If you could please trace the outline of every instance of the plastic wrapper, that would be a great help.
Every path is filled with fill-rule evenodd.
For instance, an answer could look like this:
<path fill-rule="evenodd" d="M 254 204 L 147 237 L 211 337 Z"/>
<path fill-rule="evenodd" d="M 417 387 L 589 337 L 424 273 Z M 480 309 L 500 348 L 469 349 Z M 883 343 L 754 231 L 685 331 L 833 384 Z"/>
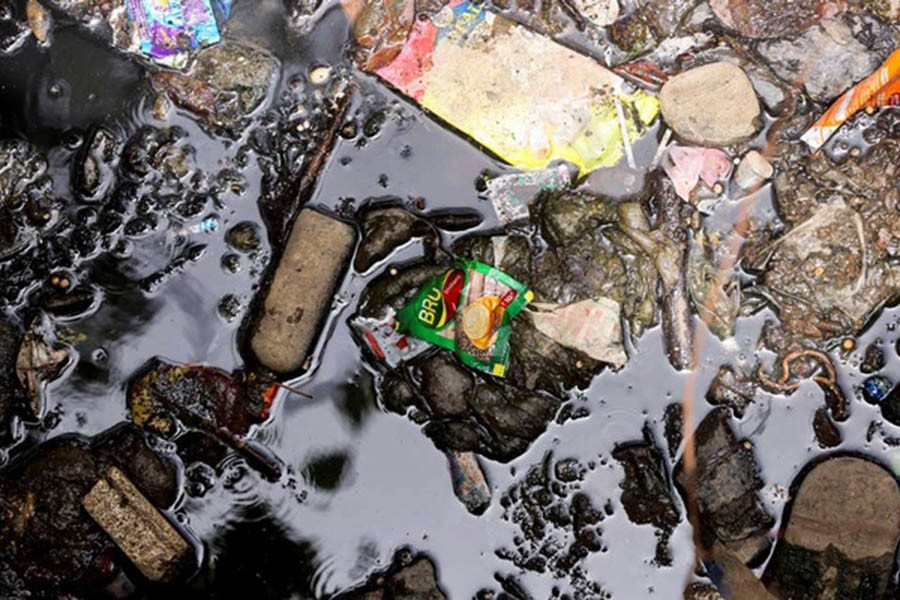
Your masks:
<path fill-rule="evenodd" d="M 620 317 L 622 308 L 619 303 L 608 298 L 601 297 L 565 305 L 535 303 L 529 313 L 536 328 L 551 339 L 564 346 L 584 353 L 591 358 L 618 367 L 625 365 L 628 359 L 625 351 Z"/>
<path fill-rule="evenodd" d="M 349 17 L 356 20 L 354 31 L 362 56 L 360 65 L 510 164 L 524 169 L 540 169 L 561 158 L 577 166 L 581 174 L 616 164 L 625 154 L 625 147 L 644 134 L 644 126 L 653 121 L 660 110 L 657 99 L 641 90 L 632 89 L 623 79 L 594 60 L 472 2 L 452 0 L 434 12 L 423 12 L 413 19 L 413 2 L 400 0 L 384 3 L 373 0 L 345 0 L 343 6 Z"/>
<path fill-rule="evenodd" d="M 208 0 L 128 0 L 127 4 L 128 14 L 132 24 L 135 41 L 140 52 L 161 64 L 177 67 L 183 66 L 187 60 L 187 51 L 193 48 L 218 43 L 221 38 L 216 20 Z"/>
<path fill-rule="evenodd" d="M 466 365 L 501 377 L 505 375 L 509 357 L 510 321 L 533 299 L 533 294 L 527 287 L 500 270 L 476 261 L 461 260 L 443 276 L 434 278 L 419 290 L 413 300 L 397 313 L 398 332 L 408 333 L 424 341 L 454 351 Z"/>
<path fill-rule="evenodd" d="M 839 97 L 801 138 L 805 142 L 814 150 L 818 150 L 842 124 L 858 111 L 865 108 L 892 105 L 900 105 L 900 49 L 896 49 L 880 68 Z"/>
<path fill-rule="evenodd" d="M 727 177 L 731 170 L 732 164 L 728 155 L 716 148 L 686 147 L 674 145 L 668 148 L 668 159 L 663 165 L 665 171 L 672 181 L 676 192 L 683 200 L 690 201 L 691 194 L 701 179 L 708 186 L 712 188 L 716 182 Z"/>
<path fill-rule="evenodd" d="M 365 343 L 376 359 L 383 362 L 390 368 L 394 368 L 406 361 L 416 357 L 431 347 L 429 343 L 402 333 L 398 331 L 396 316 L 393 310 L 388 309 L 386 315 L 380 319 L 357 316 L 349 322 L 353 329 Z"/>
<path fill-rule="evenodd" d="M 543 191 L 558 191 L 569 187 L 572 182 L 572 174 L 567 166 L 563 164 L 551 168 L 535 171 L 502 175 L 486 181 L 486 188 L 481 197 L 490 200 L 500 223 L 504 225 L 527 221 L 529 217 L 529 203 Z"/>

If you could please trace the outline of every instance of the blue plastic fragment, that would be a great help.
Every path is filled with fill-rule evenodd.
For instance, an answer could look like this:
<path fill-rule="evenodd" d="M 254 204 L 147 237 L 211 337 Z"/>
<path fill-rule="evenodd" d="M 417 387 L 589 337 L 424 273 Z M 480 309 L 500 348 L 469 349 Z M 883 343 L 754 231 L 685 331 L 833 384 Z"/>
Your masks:
<path fill-rule="evenodd" d="M 863 381 L 863 395 L 867 402 L 875 404 L 880 402 L 886 397 L 893 387 L 893 383 L 885 377 L 878 375 L 874 375 Z"/>

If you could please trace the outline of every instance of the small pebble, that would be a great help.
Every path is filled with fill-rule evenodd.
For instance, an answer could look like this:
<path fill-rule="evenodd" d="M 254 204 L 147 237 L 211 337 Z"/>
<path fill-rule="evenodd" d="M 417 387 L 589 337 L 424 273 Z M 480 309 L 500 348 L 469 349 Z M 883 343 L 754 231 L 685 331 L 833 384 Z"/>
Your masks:
<path fill-rule="evenodd" d="M 330 78 L 332 71 L 331 67 L 326 65 L 322 65 L 315 67 L 310 71 L 309 78 L 310 82 L 315 85 L 320 85 L 326 82 Z"/>

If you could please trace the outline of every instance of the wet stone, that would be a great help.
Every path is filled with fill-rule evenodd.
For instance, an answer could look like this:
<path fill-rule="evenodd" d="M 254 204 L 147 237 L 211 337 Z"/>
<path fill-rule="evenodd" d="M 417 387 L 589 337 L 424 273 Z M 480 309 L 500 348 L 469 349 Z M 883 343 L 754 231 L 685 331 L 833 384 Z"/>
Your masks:
<path fill-rule="evenodd" d="M 242 221 L 229 229 L 226 234 L 226 241 L 230 247 L 239 252 L 244 253 L 249 253 L 259 249 L 261 245 L 260 230 L 258 225 L 249 221 Z"/>
<path fill-rule="evenodd" d="M 387 572 L 371 576 L 370 582 L 358 589 L 337 595 L 337 600 L 445 600 L 447 596 L 440 590 L 435 565 L 426 557 L 413 557 L 409 550 L 400 550 L 395 557 L 391 567 Z"/>
<path fill-rule="evenodd" d="M 738 542 L 765 534 L 771 527 L 774 521 L 762 505 L 757 494 L 764 484 L 751 447 L 746 443 L 737 439 L 729 423 L 728 410 L 723 408 L 712 410 L 698 427 L 695 435 L 696 447 L 696 464 L 697 498 L 704 527 L 714 536 L 726 543 Z M 684 472 L 679 473 L 679 481 L 684 485 Z"/>
<path fill-rule="evenodd" d="M 469 407 L 468 400 L 474 390 L 475 384 L 473 377 L 448 353 L 442 352 L 426 359 L 422 364 L 422 390 L 428 407 L 436 417 L 443 417 L 462 416 L 468 414 Z"/>
<path fill-rule="evenodd" d="M 865 348 L 863 359 L 860 365 L 860 371 L 867 374 L 872 374 L 882 369 L 885 364 L 885 358 L 884 353 L 878 345 L 878 344 L 874 342 Z"/>
<path fill-rule="evenodd" d="M 670 459 L 675 457 L 682 443 L 684 426 L 683 415 L 683 409 L 681 403 L 672 403 L 667 406 L 664 413 L 664 434 Z"/>
<path fill-rule="evenodd" d="M 730 365 L 720 367 L 706 394 L 706 399 L 710 404 L 718 406 L 726 406 L 731 409 L 737 418 L 742 418 L 747 407 L 754 399 L 756 392 L 756 384 L 745 373 L 737 373 Z"/>
<path fill-rule="evenodd" d="M 0 566 L 12 571 L 30 593 L 53 597 L 68 591 L 79 591 L 82 582 L 110 577 L 107 569 L 98 569 L 101 563 L 111 558 L 112 542 L 81 507 L 82 500 L 101 477 L 113 466 L 119 468 L 158 509 L 167 509 L 174 501 L 178 491 L 176 470 L 172 461 L 154 454 L 138 429 L 132 426 L 120 426 L 91 440 L 78 436 L 61 436 L 44 443 L 7 466 L 0 474 L 0 540 L 5 551 L 0 554 Z"/>
<path fill-rule="evenodd" d="M 381 208 L 377 206 L 367 210 L 363 215 L 361 221 L 363 234 L 362 239 L 353 264 L 354 270 L 363 273 L 388 256 L 397 248 L 410 240 L 415 236 L 430 231 L 427 225 L 410 212 L 398 207 Z"/>
<path fill-rule="evenodd" d="M 403 376 L 396 372 L 389 372 L 384 377 L 380 390 L 380 396 L 382 404 L 389 410 L 402 415 L 407 413 L 409 409 L 419 405 L 419 398 L 410 382 L 403 378 Z"/>
<path fill-rule="evenodd" d="M 900 386 L 895 386 L 880 403 L 880 407 L 881 413 L 885 420 L 894 425 L 900 427 Z"/>
<path fill-rule="evenodd" d="M 252 115 L 268 99 L 280 69 L 277 59 L 263 49 L 243 40 L 231 39 L 202 50 L 193 57 L 185 73 L 170 71 L 159 71 L 152 76 L 154 85 L 169 96 L 175 103 L 196 115 L 204 126 L 218 133 L 234 136 L 244 127 L 246 118 Z"/>
<path fill-rule="evenodd" d="M 9 409 L 15 406 L 24 404 L 26 400 L 25 394 L 16 371 L 16 364 L 24 334 L 21 328 L 4 315 L 0 315 L 0 423 L 6 423 Z"/>
<path fill-rule="evenodd" d="M 802 597 L 855 597 L 878 598 L 887 597 L 890 578 L 894 565 L 894 556 L 900 536 L 900 490 L 894 477 L 884 468 L 872 462 L 854 457 L 838 457 L 821 462 L 806 473 L 792 503 L 790 516 L 763 579 L 770 592 L 779 598 Z"/>
<path fill-rule="evenodd" d="M 515 547 L 503 547 L 497 550 L 497 556 L 513 563 L 518 568 L 537 573 L 545 573 L 568 582 L 578 598 L 601 597 L 602 587 L 588 574 L 583 562 L 590 556 L 603 548 L 601 524 L 606 515 L 595 506 L 592 497 L 579 489 L 579 482 L 560 487 L 552 474 L 553 457 L 548 453 L 540 463 L 535 464 L 504 493 L 500 502 L 504 509 L 502 518 L 516 525 L 519 534 L 514 539 Z"/>
<path fill-rule="evenodd" d="M 661 109 L 664 121 L 684 140 L 700 145 L 722 146 L 745 140 L 755 133 L 760 112 L 759 102 L 747 76 L 739 67 L 725 62 L 717 62 L 692 69 L 669 79 L 663 86 L 660 93 Z"/>
<path fill-rule="evenodd" d="M 96 201 L 109 191 L 115 180 L 115 170 L 117 166 L 122 143 L 114 133 L 104 128 L 98 128 L 85 148 L 80 166 L 76 168 L 74 175 L 76 188 L 84 199 Z"/>
<path fill-rule="evenodd" d="M 831 448 L 839 445 L 843 442 L 841 431 L 831 417 L 826 409 L 821 408 L 816 411 L 813 421 L 813 428 L 818 444 L 824 448 Z"/>
<path fill-rule="evenodd" d="M 717 18 L 727 27 L 737 30 L 740 34 L 750 38 L 776 38 L 796 36 L 819 21 L 826 8 L 827 0 L 711 0 L 710 5 Z"/>
<path fill-rule="evenodd" d="M 778 76 L 788 83 L 802 82 L 809 96 L 814 100 L 822 102 L 832 101 L 852 85 L 870 74 L 880 63 L 879 57 L 854 38 L 851 28 L 840 19 L 829 19 L 810 29 L 802 36 L 793 40 L 766 41 L 759 44 L 757 50 Z"/>
<path fill-rule="evenodd" d="M 668 547 L 668 538 L 674 528 L 682 519 L 675 505 L 672 488 L 668 480 L 666 467 L 661 453 L 652 442 L 649 431 L 645 431 L 645 439 L 618 445 L 612 453 L 613 458 L 621 463 L 625 471 L 625 476 L 620 485 L 622 492 L 621 500 L 629 519 L 636 524 L 651 524 L 661 531 L 656 551 L 655 560 L 659 565 L 671 565 L 671 556 Z"/>

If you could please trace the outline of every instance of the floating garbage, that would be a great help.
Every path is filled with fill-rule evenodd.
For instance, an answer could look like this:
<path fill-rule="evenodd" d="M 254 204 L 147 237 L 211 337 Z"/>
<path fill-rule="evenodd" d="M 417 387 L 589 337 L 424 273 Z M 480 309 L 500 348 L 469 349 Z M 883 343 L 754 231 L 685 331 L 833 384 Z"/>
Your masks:
<path fill-rule="evenodd" d="M 183 67 L 187 60 L 187 50 L 217 43 L 222 39 L 211 7 L 208 0 L 168 0 L 161 2 L 150 0 L 128 0 L 127 4 L 128 14 L 132 24 L 132 39 L 140 52 L 161 64 L 174 67 Z"/>
<path fill-rule="evenodd" d="M 411 302 L 402 308 L 397 315 L 399 330 L 441 347 L 455 351 L 464 364 L 500 377 L 505 375 L 509 357 L 510 322 L 533 297 L 533 293 L 525 286 L 501 271 L 478 261 L 461 260 L 443 276 L 436 277 L 421 288 Z"/>
<path fill-rule="evenodd" d="M 486 190 L 480 195 L 484 198 L 490 200 L 501 225 L 521 222 L 529 220 L 529 211 L 528 204 L 543 191 L 560 191 L 569 187 L 572 183 L 572 173 L 564 163 L 551 168 L 535 171 L 502 175 L 491 179 L 486 182 Z"/>
<path fill-rule="evenodd" d="M 900 49 L 896 49 L 880 68 L 839 97 L 801 138 L 814 151 L 819 149 L 843 123 L 859 110 L 865 108 L 892 105 L 900 105 Z"/>
<path fill-rule="evenodd" d="M 24 336 L 16 359 L 15 368 L 16 374 L 20 384 L 27 396 L 28 404 L 32 418 L 39 419 L 43 416 L 43 395 L 45 384 L 57 378 L 63 370 L 72 361 L 68 349 L 46 340 L 38 328 L 31 328 Z"/>
<path fill-rule="evenodd" d="M 346 0 L 343 5 L 349 17 L 355 19 L 354 34 L 362 51 L 361 66 L 512 165 L 528 169 L 541 169 L 557 158 L 576 164 L 581 174 L 616 164 L 659 113 L 659 101 L 642 90 L 629 90 L 625 80 L 586 55 L 579 54 L 473 2 L 452 0 L 435 13 L 421 12 L 416 19 L 412 0 L 401 0 L 386 8 L 372 0 Z"/>
<path fill-rule="evenodd" d="M 664 170 L 669 176 L 679 197 L 686 201 L 690 201 L 691 193 L 701 179 L 705 184 L 711 188 L 720 180 L 726 178 L 731 169 L 731 159 L 723 151 L 716 148 L 685 147 L 674 145 L 668 148 L 668 160 L 663 163 Z"/>
<path fill-rule="evenodd" d="M 619 367 L 623 366 L 628 360 L 624 347 L 621 323 L 621 305 L 612 299 L 602 297 L 564 305 L 541 303 L 534 303 L 528 312 L 536 328 L 551 339 L 564 346 L 582 352 L 591 358 Z"/>
<path fill-rule="evenodd" d="M 426 351 L 432 345 L 422 340 L 400 333 L 397 328 L 396 313 L 388 306 L 385 316 L 377 319 L 358 316 L 350 321 L 350 325 L 361 337 L 378 361 L 383 361 L 389 368 L 394 368 Z"/>
<path fill-rule="evenodd" d="M 872 404 L 880 403 L 890 392 L 893 386 L 892 382 L 884 376 L 875 375 L 866 379 L 863 383 L 862 389 L 865 400 Z"/>

